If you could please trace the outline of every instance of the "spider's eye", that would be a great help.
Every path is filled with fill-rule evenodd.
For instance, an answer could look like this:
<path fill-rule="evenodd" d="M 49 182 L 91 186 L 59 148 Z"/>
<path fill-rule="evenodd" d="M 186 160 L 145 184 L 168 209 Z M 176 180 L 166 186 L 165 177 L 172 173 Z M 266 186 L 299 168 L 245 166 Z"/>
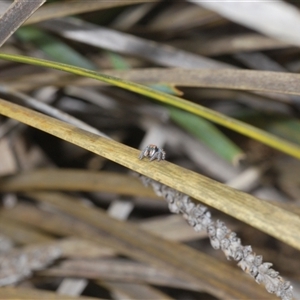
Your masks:
<path fill-rule="evenodd" d="M 150 149 L 150 154 L 149 152 L 150 156 L 154 155 L 157 150 L 156 147 L 154 147 Z"/>

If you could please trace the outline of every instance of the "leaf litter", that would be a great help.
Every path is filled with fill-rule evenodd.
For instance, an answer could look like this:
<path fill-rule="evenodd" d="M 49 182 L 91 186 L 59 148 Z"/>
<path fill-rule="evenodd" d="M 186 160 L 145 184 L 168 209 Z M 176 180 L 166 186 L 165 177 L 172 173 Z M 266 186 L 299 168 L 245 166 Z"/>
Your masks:
<path fill-rule="evenodd" d="M 44 117 L 34 126 L 57 136 L 65 129 L 64 140 L 52 137 L 38 130 L 1 118 L 2 160 L 0 188 L 3 195 L 0 224 L 2 253 L 0 273 L 3 285 L 12 285 L 1 289 L 6 297 L 59 299 L 64 292 L 66 300 L 78 295 L 80 299 L 152 298 L 179 299 L 275 298 L 252 280 L 265 284 L 267 290 L 284 299 L 292 299 L 290 282 L 297 287 L 299 277 L 297 231 L 299 196 L 297 178 L 299 174 L 296 160 L 233 131 L 217 128 L 243 150 L 245 156 L 233 165 L 224 159 L 227 149 L 212 151 L 200 140 L 193 136 L 197 130 L 186 126 L 174 123 L 168 109 L 141 96 L 84 78 L 29 66 L 20 73 L 18 63 L 6 63 L 1 70 L 1 97 L 97 134 L 77 133 L 83 142 L 77 143 L 73 132 L 59 122 L 48 123 Z M 259 126 L 258 116 L 263 112 L 267 114 L 263 128 L 287 137 L 295 135 L 299 113 L 298 87 L 299 75 L 288 71 L 297 62 L 299 39 L 296 29 L 299 19 L 297 3 L 278 2 L 261 4 L 260 18 L 248 12 L 255 8 L 249 3 L 235 7 L 202 3 L 202 9 L 190 1 L 177 4 L 156 2 L 131 5 L 133 1 L 87 5 L 78 0 L 70 11 L 70 3 L 60 2 L 46 4 L 28 20 L 45 38 L 48 30 L 57 35 L 58 46 L 68 54 L 68 46 L 101 72 L 136 82 L 171 86 L 163 90 L 173 94 L 172 86 L 176 86 L 185 98 L 233 117 L 252 114 L 251 122 Z M 137 153 L 124 145 L 141 149 L 149 143 L 155 143 L 166 150 L 168 161 L 184 168 L 178 168 L 166 162 L 139 162 Z M 43 44 L 16 39 L 16 35 L 4 44 L 32 57 L 49 58 Z M 180 219 L 169 220 L 168 205 L 158 200 L 161 195 L 166 196 L 172 211 L 183 212 L 189 223 L 198 228 L 201 217 L 207 229 L 197 234 Z M 217 219 L 206 224 L 206 212 L 193 219 L 189 212 L 198 200 L 217 209 L 208 208 Z M 259 200 L 196 176 L 187 169 L 226 183 L 254 195 L 267 195 L 267 200 Z M 244 274 L 209 247 L 210 243 L 217 249 L 220 242 L 227 257 L 233 258 L 248 275 Z M 143 173 L 158 195 L 146 188 L 128 172 L 128 168 Z M 193 195 L 195 199 L 181 203 L 178 199 L 183 191 Z M 96 140 L 97 135 L 104 135 L 120 143 L 107 142 L 103 145 Z M 238 232 L 244 243 L 251 245 L 257 255 L 235 238 L 230 230 Z M 279 9 L 286 20 L 283 27 L 279 25 L 277 14 L 269 13 Z M 31 124 L 25 117 L 35 121 L 35 112 L 27 110 L 22 121 Z M 42 292 L 40 288 L 48 289 L 45 278 L 56 292 Z M 274 263 L 274 269 L 258 255 L 261 249 L 265 261 Z M 290 258 L 288 270 L 281 263 Z M 170 187 L 177 189 L 175 201 Z M 130 67 L 122 71 L 117 70 L 118 66 Z M 280 259 L 273 256 L 275 250 L 280 254 Z M 64 17 L 77 13 L 76 18 Z M 240 259 L 241 248 L 245 255 Z M 24 284 L 32 286 L 24 290 Z M 299 297 L 295 288 L 294 297 Z"/>

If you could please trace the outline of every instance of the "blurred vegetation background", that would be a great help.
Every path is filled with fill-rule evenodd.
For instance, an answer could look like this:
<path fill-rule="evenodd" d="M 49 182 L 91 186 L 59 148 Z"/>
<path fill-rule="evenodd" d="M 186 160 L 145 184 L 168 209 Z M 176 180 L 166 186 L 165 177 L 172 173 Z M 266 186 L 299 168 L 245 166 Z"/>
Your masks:
<path fill-rule="evenodd" d="M 241 238 L 244 245 L 250 245 L 286 279 L 292 282 L 295 299 L 300 297 L 299 273 L 300 227 L 300 74 L 300 5 L 293 1 L 252 2 L 146 1 L 0 1 L 0 138 L 0 189 L 2 201 L 0 215 L 0 299 L 124 299 L 277 299 L 212 247 L 206 232 L 195 233 L 181 215 L 171 214 L 165 201 L 141 183 L 132 171 L 138 172 L 188 195 L 208 206 L 215 220 L 220 219 Z M 166 162 L 138 160 L 139 151 L 153 143 L 166 151 Z"/>

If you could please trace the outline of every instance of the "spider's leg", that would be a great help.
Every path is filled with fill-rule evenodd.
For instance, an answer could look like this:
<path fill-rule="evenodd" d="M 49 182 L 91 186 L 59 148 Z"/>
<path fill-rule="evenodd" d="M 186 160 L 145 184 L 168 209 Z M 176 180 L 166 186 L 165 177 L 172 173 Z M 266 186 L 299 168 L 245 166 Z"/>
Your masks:
<path fill-rule="evenodd" d="M 158 159 L 159 155 L 159 152 L 155 152 L 157 153 L 154 153 L 152 157 L 151 156 L 150 161 L 152 161 L 156 159 Z"/>
<path fill-rule="evenodd" d="M 141 152 L 140 156 L 139 157 L 140 160 L 144 158 L 146 156 L 144 152 L 145 151 Z"/>
<path fill-rule="evenodd" d="M 162 153 L 160 152 L 156 153 L 159 155 L 157 155 L 157 159 L 159 162 L 162 158 Z"/>
<path fill-rule="evenodd" d="M 145 149 L 141 151 L 139 158 L 140 159 L 142 159 L 148 155 L 148 147 L 145 148 Z"/>

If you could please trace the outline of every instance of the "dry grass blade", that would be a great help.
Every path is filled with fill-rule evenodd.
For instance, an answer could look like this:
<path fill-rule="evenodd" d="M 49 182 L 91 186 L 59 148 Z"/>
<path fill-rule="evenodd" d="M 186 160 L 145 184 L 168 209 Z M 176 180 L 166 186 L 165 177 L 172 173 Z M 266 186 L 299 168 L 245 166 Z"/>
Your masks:
<path fill-rule="evenodd" d="M 218 297 L 224 298 L 233 298 L 242 299 L 246 295 L 250 298 L 263 297 L 263 290 L 257 288 L 256 284 L 248 277 L 229 266 L 213 259 L 187 246 L 160 238 L 140 229 L 135 225 L 125 222 L 113 219 L 103 211 L 94 207 L 87 207 L 81 204 L 73 198 L 60 194 L 54 193 L 27 193 L 27 195 L 37 200 L 51 205 L 63 212 L 79 220 L 92 227 L 91 229 L 87 229 L 84 234 L 85 237 L 94 241 L 98 241 L 105 245 L 111 247 L 124 254 L 164 270 L 168 270 L 171 274 L 175 274 L 179 277 L 202 286 L 203 290 L 209 292 Z M 238 282 L 239 276 L 243 277 L 242 281 Z M 230 280 L 225 274 L 231 274 Z M 231 280 L 234 276 L 237 280 Z"/>
<path fill-rule="evenodd" d="M 260 52 L 253 52 L 249 53 L 235 53 L 234 58 L 241 62 L 246 66 L 252 69 L 261 70 L 271 71 L 280 72 L 287 72 L 286 68 L 281 65 L 270 58 L 266 55 Z"/>
<path fill-rule="evenodd" d="M 115 7 L 122 6 L 132 5 L 146 2 L 148 1 L 143 0 L 135 0 L 127 1 L 129 0 L 115 1 L 90 1 L 88 6 L 85 0 L 72 0 L 74 1 L 60 2 L 52 3 L 45 6 L 30 18 L 26 21 L 25 25 L 32 24 L 51 19 L 78 14 L 100 10 L 103 10 Z M 159 0 L 150 0 L 154 2 Z"/>
<path fill-rule="evenodd" d="M 133 82 L 127 82 L 115 77 L 109 76 L 92 71 L 59 63 L 33 58 L 23 56 L 0 53 L 0 58 L 18 62 L 28 63 L 34 65 L 48 67 L 99 80 L 151 98 L 161 102 L 184 110 L 205 118 L 211 121 L 231 129 L 235 131 L 262 142 L 281 151 L 289 154 L 300 159 L 300 147 L 297 145 L 286 141 L 253 126 L 219 113 L 215 111 L 178 97 L 164 93 L 160 91 L 137 84 Z"/>
<path fill-rule="evenodd" d="M 39 243 L 48 241 L 52 239 L 48 234 L 39 232 L 39 230 L 43 230 L 58 236 L 68 236 L 74 233 L 68 222 L 62 223 L 62 217 L 53 215 L 51 213 L 39 210 L 31 206 L 23 204 L 19 204 L 13 208 L 0 213 L 1 218 L 0 223 L 0 228 L 3 234 L 9 237 L 19 244 Z M 190 227 L 182 217 L 178 215 L 172 215 L 168 217 L 163 216 L 140 222 L 137 225 L 142 229 L 165 239 L 177 241 L 189 241 L 208 237 L 205 232 L 196 232 L 190 228 Z M 67 240 L 63 248 L 66 248 L 68 253 L 66 254 L 66 249 L 62 250 L 64 255 L 75 257 L 98 257 L 101 255 L 111 255 L 112 251 L 105 251 L 101 248 L 96 248 L 84 241 L 79 242 L 77 238 L 72 240 Z M 77 245 L 74 248 L 76 252 L 70 255 L 70 251 L 72 251 L 72 246 Z M 71 231 L 63 231 L 61 228 L 67 229 L 69 226 Z M 30 226 L 24 226 L 24 223 L 29 223 Z M 37 230 L 33 230 L 32 227 L 37 227 Z M 41 226 L 41 219 L 43 221 Z"/>
<path fill-rule="evenodd" d="M 45 234 L 23 226 L 19 223 L 10 220 L 0 213 L 1 215 L 0 223 L 0 227 L 1 233 L 6 234 L 4 235 L 8 236 L 18 243 L 21 244 L 42 243 L 51 240 L 51 237 Z"/>
<path fill-rule="evenodd" d="M 75 234 L 91 240 L 102 248 L 103 243 L 118 250 L 119 253 L 124 253 L 130 256 L 149 263 L 148 256 L 149 252 L 145 253 L 146 257 L 140 255 L 143 250 L 139 248 L 138 257 L 134 245 L 128 247 L 128 232 L 133 232 L 136 240 L 139 240 L 139 236 L 134 230 L 123 223 L 123 227 L 124 232 L 119 231 L 123 245 L 120 249 L 120 243 L 116 243 L 113 239 L 107 239 L 107 236 L 115 236 L 111 226 L 110 234 L 108 235 L 105 228 L 98 222 L 99 227 L 104 233 L 100 235 L 100 240 L 97 235 L 93 234 L 93 229 L 85 224 L 74 218 L 69 218 L 63 214 L 57 214 L 57 212 L 40 210 L 31 205 L 18 204 L 15 208 L 7 210 L 3 213 L 9 218 L 15 219 L 40 229 L 46 230 L 54 234 Z M 144 266 L 138 266 L 138 270 L 145 270 L 146 277 L 136 273 L 133 269 L 126 271 L 126 280 L 133 280 L 138 276 L 140 280 L 153 284 L 182 287 L 193 290 L 203 290 L 202 286 L 198 283 L 193 281 L 188 282 L 178 275 L 171 275 L 172 271 L 168 273 L 159 271 L 159 275 L 155 276 L 157 272 L 152 268 L 148 268 Z M 74 277 L 74 270 L 77 269 L 78 271 L 75 276 L 81 276 L 91 278 L 99 278 L 115 280 L 119 278 L 121 274 L 117 275 L 118 270 L 114 271 L 115 268 L 107 273 L 105 269 L 110 268 L 110 264 L 98 264 L 98 268 L 96 261 L 90 268 L 87 264 L 83 270 L 78 270 L 78 266 L 73 269 L 71 261 L 71 268 L 55 268 L 42 274 L 56 276 L 70 276 Z M 44 202 L 51 203 L 57 206 L 57 203 L 62 203 L 70 201 L 77 203 L 76 200 L 56 193 L 31 193 L 29 196 Z M 201 270 L 205 272 L 207 266 L 212 263 L 208 258 L 195 259 L 195 263 L 199 261 Z M 104 223 L 111 222 L 108 216 L 101 215 L 97 215 Z M 148 242 L 147 251 L 151 246 L 151 242 L 154 238 L 145 236 L 142 241 L 147 238 Z M 235 271 L 226 269 L 223 276 L 225 279 L 227 271 L 234 277 Z M 174 243 L 171 251 L 176 253 L 177 249 Z M 90 219 L 80 215 L 80 220 L 85 220 Z M 157 258 L 150 262 L 157 264 Z M 159 244 L 166 245 L 160 239 Z M 217 273 L 223 272 L 219 267 Z M 68 211 L 73 216 L 78 215 Z M 180 264 L 182 258 L 176 262 Z M 63 255 L 66 254 L 64 246 Z M 192 252 L 188 257 L 192 258 Z M 94 208 L 90 208 L 94 213 Z M 166 249 L 165 253 L 170 252 Z M 119 237 L 115 238 L 120 241 Z M 149 272 L 151 276 L 147 276 Z M 212 272 L 214 267 L 212 266 Z M 248 290 L 248 296 L 250 295 Z"/>
<path fill-rule="evenodd" d="M 76 126 L 83 129 L 105 137 L 109 139 L 109 137 L 95 128 L 80 120 L 58 109 L 54 108 L 54 107 L 36 99 L 25 94 L 10 90 L 4 87 L 0 87 L 0 95 L 8 97 L 12 96 L 18 103 L 20 102 L 26 106 L 28 106 L 49 115 Z"/>
<path fill-rule="evenodd" d="M 122 71 L 106 71 L 105 74 L 115 76 L 130 81 L 134 81 L 144 83 L 165 83 L 179 86 L 212 88 L 229 89 L 252 91 L 279 93 L 296 95 L 300 95 L 300 88 L 299 83 L 300 79 L 300 75 L 286 72 L 276 72 L 248 70 L 233 70 L 229 69 L 213 70 L 203 70 L 187 69 L 173 68 L 169 69 L 157 68 L 151 68 L 147 69 L 137 69 Z"/>
<path fill-rule="evenodd" d="M 223 69 L 219 70 L 180 68 L 139 68 L 141 69 L 121 70 L 103 70 L 103 74 L 119 77 L 121 79 L 145 84 L 154 83 L 164 83 L 184 87 L 199 87 L 210 88 L 229 89 L 247 91 L 257 91 L 265 93 L 276 93 L 294 95 L 300 96 L 300 89 L 298 83 L 300 78 L 299 74 L 284 72 L 258 71 L 256 70 L 243 70 Z M 83 86 L 98 86 L 107 83 L 101 82 L 97 82 L 89 78 L 77 78 L 64 74 L 49 73 L 42 76 L 38 75 L 32 75 L 24 77 L 16 77 L 17 81 L 6 81 L 5 84 L 8 88 L 19 90 L 25 90 L 45 85 L 66 86 L 69 84 Z"/>
<path fill-rule="evenodd" d="M 51 212 L 38 209 L 38 208 L 31 205 L 25 204 L 19 204 L 12 209 L 4 211 L 6 213 L 1 212 L 1 217 L 7 218 L 19 224 L 25 224 L 31 226 L 35 228 L 40 227 L 40 229 L 54 235 L 61 236 L 87 236 L 90 231 L 85 224 L 83 224 L 80 222 L 75 222 L 73 218 L 66 218 L 61 214 Z M 12 235 L 12 238 L 17 241 L 20 242 L 19 238 Z M 103 246 L 103 242 L 101 245 Z"/>
<path fill-rule="evenodd" d="M 1 288 L 1 292 L 0 299 L 7 300 L 32 300 L 36 299 L 41 300 L 76 300 L 74 299 L 83 300 L 92 300 L 96 298 L 89 297 L 74 297 L 59 295 L 57 293 L 46 291 L 48 292 L 35 289 L 22 288 L 8 287 L 4 287 L 6 288 Z M 102 299 L 98 298 L 97 299 L 101 300 Z"/>
<path fill-rule="evenodd" d="M 19 204 L 13 208 L 1 213 L 1 218 L 8 222 L 0 224 L 1 228 L 11 239 L 17 243 L 26 244 L 31 243 L 36 244 L 40 243 L 56 245 L 61 249 L 63 257 L 71 259 L 99 259 L 102 257 L 107 258 L 116 256 L 119 253 L 111 248 L 105 247 L 100 243 L 87 240 L 84 236 L 90 231 L 82 223 L 58 213 L 38 209 L 31 205 Z M 54 236 L 69 236 L 66 238 L 55 240 Z M 29 236 L 29 240 L 27 241 L 22 237 L 19 236 L 25 232 L 25 236 Z M 40 230 L 43 230 L 44 239 L 42 241 L 40 237 L 41 235 Z M 10 224 L 14 224 L 13 229 Z M 77 237 L 72 236 L 77 235 Z"/>
<path fill-rule="evenodd" d="M 179 277 L 177 277 L 164 270 L 159 269 L 136 262 L 125 261 L 117 258 L 102 259 L 85 259 L 67 260 L 58 266 L 55 266 L 48 270 L 39 272 L 39 274 L 47 276 L 60 276 L 81 277 L 85 277 L 91 279 L 99 279 L 109 281 L 143 282 L 149 284 L 181 288 L 185 289 L 202 291 L 201 287 L 194 283 L 186 281 Z"/>
<path fill-rule="evenodd" d="M 0 190 L 4 192 L 21 192 L 33 190 L 51 190 L 74 191 L 100 191 L 110 193 L 115 193 L 130 196 L 140 196 L 144 197 L 157 198 L 154 192 L 144 187 L 139 180 L 130 176 L 112 172 L 96 172 L 84 170 L 78 170 L 74 169 L 66 170 L 44 169 L 46 170 L 39 170 L 19 174 L 14 176 L 2 177 L 0 183 Z"/>
<path fill-rule="evenodd" d="M 104 157 L 173 188 L 198 200 L 210 206 L 214 207 L 247 223 L 300 250 L 300 242 L 298 234 L 300 230 L 300 220 L 299 216 L 281 209 L 269 203 L 263 202 L 252 196 L 232 189 L 198 174 L 165 161 L 158 163 L 151 163 L 138 160 L 139 153 L 138 151 L 114 141 L 103 138 L 70 125 L 14 104 L 1 100 L 0 103 L 0 113 L 6 116 L 13 118 L 65 140 L 75 144 L 79 146 Z"/>
<path fill-rule="evenodd" d="M 298 9 L 292 5 L 280 0 L 276 1 L 258 2 L 250 2 L 246 1 L 236 2 L 225 2 L 203 1 L 189 0 L 189 1 L 214 11 L 231 20 L 275 38 L 299 46 L 300 44 L 300 36 L 298 28 L 300 27 L 300 13 Z"/>
<path fill-rule="evenodd" d="M 288 44 L 268 37 L 263 36 L 259 34 L 248 33 L 246 34 L 235 35 L 233 36 L 231 35 L 214 39 L 203 43 L 203 40 L 199 41 L 188 42 L 183 46 L 187 46 L 191 49 L 195 50 L 196 54 L 198 52 L 202 55 L 218 55 L 249 51 L 256 51 L 286 48 L 288 47 Z"/>
<path fill-rule="evenodd" d="M 172 34 L 176 35 L 183 32 L 188 30 L 189 28 L 202 27 L 212 24 L 216 22 L 228 22 L 222 18 L 215 13 L 199 7 L 198 8 L 191 5 L 184 6 L 180 1 L 174 2 L 173 6 L 170 6 L 168 10 L 162 11 L 148 26 L 146 30 L 151 32 L 165 34 L 167 33 L 168 37 L 172 36 Z"/>
<path fill-rule="evenodd" d="M 110 289 L 112 293 L 116 298 L 123 299 L 133 300 L 138 299 L 163 299 L 168 300 L 177 299 L 172 297 L 168 296 L 164 293 L 153 287 L 145 285 L 139 284 L 119 282 L 111 282 L 107 281 L 103 282 L 99 282 L 104 286 Z"/>
<path fill-rule="evenodd" d="M 114 254 L 113 250 L 87 240 L 80 238 L 70 238 L 60 239 L 58 243 L 52 238 L 54 244 L 61 248 L 63 257 L 70 259 L 58 267 L 51 268 L 49 271 L 41 272 L 38 275 L 55 276 L 64 276 L 95 279 L 110 280 L 117 280 L 129 282 L 143 282 L 156 285 L 174 287 L 198 291 L 201 291 L 201 287 L 197 284 L 185 281 L 157 268 L 150 267 L 145 265 L 131 262 L 120 261 L 113 259 L 107 259 Z M 10 237 L 15 241 L 19 243 L 38 243 L 51 241 L 51 238 L 45 238 L 41 240 L 39 231 L 42 229 L 47 231 L 49 228 L 45 223 L 51 223 L 52 228 L 51 232 L 55 235 L 62 235 L 61 228 L 65 229 L 69 227 L 72 234 L 77 231 L 77 226 L 68 225 L 65 217 L 55 212 L 47 212 L 39 210 L 35 207 L 28 205 L 20 204 L 13 208 L 1 213 L 1 220 L 4 219 L 3 223 L 0 223 L 0 228 Z M 159 237 L 163 234 L 168 238 L 168 228 L 163 225 L 156 233 Z M 189 226 L 185 224 L 182 218 L 178 216 L 171 217 L 177 217 L 178 221 L 190 231 L 189 235 L 195 232 L 190 230 Z M 20 230 L 26 237 L 31 236 L 27 242 L 25 237 L 20 236 Z M 161 219 L 161 224 L 166 222 Z M 11 224 L 15 224 L 11 230 Z M 61 219 L 65 223 L 60 223 Z M 7 218 L 3 216 L 7 214 Z M 101 259 L 102 255 L 105 258 Z"/>
<path fill-rule="evenodd" d="M 235 4 L 209 1 L 117 0 L 109 1 L 62 0 L 2 0 L 0 4 L 0 18 L 6 12 L 7 25 L 14 24 L 17 29 L 0 48 L 0 185 L 1 204 L 0 215 L 0 299 L 87 299 L 91 297 L 110 299 L 246 299 L 299 299 L 300 204 L 300 87 L 300 34 L 296 32 L 300 23 L 300 3 L 286 0 L 252 3 L 242 0 Z M 15 18 L 23 3 L 45 1 L 43 5 L 25 20 Z"/>
<path fill-rule="evenodd" d="M 207 234 L 204 232 L 194 232 L 182 217 L 178 215 L 172 215 L 167 217 L 166 216 L 160 217 L 151 218 L 150 220 L 143 221 L 138 223 L 141 228 L 152 233 L 160 236 L 165 238 L 165 239 L 184 242 L 185 241 L 189 241 L 207 237 Z"/>
<path fill-rule="evenodd" d="M 7 39 L 30 17 L 46 0 L 25 1 L 21 0 L 15 0 L 6 12 L 1 16 L 0 21 L 0 46 L 2 46 Z"/>
<path fill-rule="evenodd" d="M 40 246 L 29 246 L 24 249 L 20 249 L 12 251 L 0 255 L 0 286 L 9 285 L 14 283 L 18 281 L 31 275 L 33 271 L 42 269 L 51 263 L 56 259 L 60 258 L 61 254 L 61 249 L 56 246 L 47 246 L 44 245 Z"/>
<path fill-rule="evenodd" d="M 17 244 L 23 245 L 38 244 L 51 244 L 61 249 L 62 257 L 66 257 L 70 259 L 80 259 L 84 258 L 89 259 L 94 258 L 98 259 L 102 257 L 108 258 L 117 254 L 110 248 L 99 247 L 99 245 L 83 238 L 71 237 L 55 240 L 55 236 L 63 236 L 68 234 L 62 234 L 59 222 L 55 224 L 50 224 L 55 226 L 52 231 L 42 222 L 44 226 L 40 226 L 42 217 L 51 216 L 51 213 L 36 209 L 33 206 L 20 204 L 11 209 L 0 212 L 1 217 L 0 226 L 1 233 L 10 238 L 10 240 Z M 62 217 L 57 216 L 56 220 L 62 219 Z M 46 231 L 50 231 L 50 233 L 46 233 Z M 31 222 L 28 221 L 30 217 Z"/>
<path fill-rule="evenodd" d="M 62 36 L 69 39 L 97 47 L 103 48 L 109 50 L 131 55 L 143 58 L 161 65 L 172 67 L 197 68 L 205 68 L 216 69 L 233 67 L 225 63 L 220 62 L 184 51 L 174 48 L 170 46 L 151 41 L 104 27 L 94 25 L 90 23 L 78 20 L 68 19 L 57 19 L 55 23 L 46 21 L 38 25 L 48 30 L 56 32 Z"/>

